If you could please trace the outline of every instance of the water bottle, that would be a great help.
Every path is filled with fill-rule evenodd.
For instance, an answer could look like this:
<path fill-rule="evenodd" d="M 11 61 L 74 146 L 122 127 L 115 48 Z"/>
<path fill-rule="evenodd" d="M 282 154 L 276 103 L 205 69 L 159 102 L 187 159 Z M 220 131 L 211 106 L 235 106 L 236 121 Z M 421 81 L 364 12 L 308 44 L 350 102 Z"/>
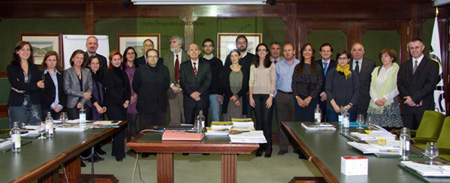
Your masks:
<path fill-rule="evenodd" d="M 51 116 L 51 112 L 48 112 L 47 115 L 45 123 L 46 127 L 47 137 L 52 138 L 54 135 L 53 120 L 53 118 Z"/>
<path fill-rule="evenodd" d="M 322 116 L 322 112 L 320 108 L 319 104 L 317 104 L 316 109 L 314 111 L 314 119 L 316 123 L 320 123 L 321 121 Z"/>
<path fill-rule="evenodd" d="M 204 117 L 203 112 L 204 111 L 200 110 L 198 115 L 196 119 L 196 127 L 197 125 L 196 129 L 198 133 L 200 133 L 204 132 L 205 126 L 205 115 Z"/>
<path fill-rule="evenodd" d="M 403 127 L 403 129 L 401 131 L 400 138 L 399 136 L 400 144 L 400 151 L 401 155 L 400 159 L 403 160 L 407 160 L 409 159 L 410 149 L 410 141 L 411 139 L 409 129 L 407 127 Z"/>
<path fill-rule="evenodd" d="M 338 120 L 339 124 L 338 124 L 342 129 L 342 124 L 343 126 L 342 122 L 342 118 L 344 111 L 344 110 L 343 106 L 340 106 L 340 113 L 338 117 Z"/>
<path fill-rule="evenodd" d="M 82 106 L 79 112 L 79 117 L 80 127 L 82 127 L 86 126 L 86 112 L 83 106 Z"/>
<path fill-rule="evenodd" d="M 12 129 L 11 130 L 11 142 L 12 140 L 11 148 L 12 152 L 20 152 L 21 150 L 21 134 L 19 126 L 19 122 L 14 122 L 14 125 Z"/>
<path fill-rule="evenodd" d="M 342 117 L 342 123 L 345 131 L 347 131 L 349 128 L 350 122 L 348 110 L 346 109 L 343 114 Z"/>

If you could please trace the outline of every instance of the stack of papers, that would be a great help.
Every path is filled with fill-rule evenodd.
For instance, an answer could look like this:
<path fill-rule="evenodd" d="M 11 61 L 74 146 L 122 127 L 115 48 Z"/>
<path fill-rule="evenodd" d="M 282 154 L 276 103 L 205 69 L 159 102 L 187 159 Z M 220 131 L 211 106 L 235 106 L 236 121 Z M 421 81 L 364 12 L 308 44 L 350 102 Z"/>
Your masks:
<path fill-rule="evenodd" d="M 450 166 L 448 163 L 444 162 L 433 162 L 433 165 L 431 165 L 427 162 L 407 161 L 401 161 L 399 166 L 409 169 L 422 176 L 427 177 L 450 177 Z"/>
<path fill-rule="evenodd" d="M 256 131 L 243 132 L 239 134 L 231 134 L 229 135 L 231 143 L 267 143 L 267 142 L 262 130 L 254 130 Z"/>
<path fill-rule="evenodd" d="M 65 125 L 54 125 L 56 133 L 57 132 L 81 132 L 85 131 L 90 128 L 92 128 L 92 124 L 86 124 L 85 126 L 81 126 L 78 124 L 67 124 Z"/>
<path fill-rule="evenodd" d="M 232 122 L 230 121 L 226 122 L 213 122 L 211 123 L 211 127 L 208 127 L 206 128 L 207 130 L 205 134 L 206 135 L 228 135 L 230 130 L 232 127 Z"/>
<path fill-rule="evenodd" d="M 247 122 L 232 122 L 233 124 L 232 128 L 231 129 L 231 130 L 242 131 L 250 131 L 255 130 L 254 125 L 255 124 L 251 121 Z"/>
<path fill-rule="evenodd" d="M 385 144 L 379 144 L 377 140 L 373 141 L 370 141 L 367 143 L 351 142 L 347 142 L 347 144 L 359 150 L 364 154 L 374 154 L 393 155 L 398 155 L 400 154 L 399 141 L 391 141 Z"/>
<path fill-rule="evenodd" d="M 97 121 L 93 123 L 93 128 L 119 128 L 119 124 L 123 121 Z"/>
<path fill-rule="evenodd" d="M 336 130 L 336 129 L 332 124 L 328 123 L 323 123 L 307 122 L 302 122 L 302 127 L 308 131 L 309 130 Z"/>
<path fill-rule="evenodd" d="M 366 130 L 366 133 L 355 132 L 351 132 L 350 134 L 351 136 L 356 138 L 359 140 L 363 141 L 374 140 L 383 139 L 387 141 L 394 141 L 396 138 L 397 137 L 393 134 L 389 132 L 382 131 L 376 130 Z"/>

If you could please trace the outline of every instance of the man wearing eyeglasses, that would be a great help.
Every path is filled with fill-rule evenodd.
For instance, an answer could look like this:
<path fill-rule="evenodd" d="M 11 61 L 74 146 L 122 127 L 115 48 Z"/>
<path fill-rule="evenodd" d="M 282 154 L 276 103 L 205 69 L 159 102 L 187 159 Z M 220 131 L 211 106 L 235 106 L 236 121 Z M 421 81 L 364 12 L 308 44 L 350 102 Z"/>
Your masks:
<path fill-rule="evenodd" d="M 136 62 L 141 65 L 146 64 L 147 60 L 147 58 L 145 54 L 148 50 L 153 49 L 154 49 L 154 44 L 152 40 L 150 39 L 145 39 L 143 43 L 142 49 L 143 53 L 144 53 L 142 57 L 137 58 Z M 162 58 L 158 58 L 158 64 L 163 64 L 163 60 Z"/>

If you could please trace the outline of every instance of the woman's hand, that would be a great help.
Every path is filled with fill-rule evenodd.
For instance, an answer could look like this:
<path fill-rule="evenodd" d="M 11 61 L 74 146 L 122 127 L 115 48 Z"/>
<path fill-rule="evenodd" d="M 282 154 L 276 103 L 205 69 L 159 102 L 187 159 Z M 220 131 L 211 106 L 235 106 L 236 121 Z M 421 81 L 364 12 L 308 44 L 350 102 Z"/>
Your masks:
<path fill-rule="evenodd" d="M 351 110 L 349 109 L 353 106 L 347 105 L 345 107 L 344 105 L 344 110 L 348 110 L 346 111 Z"/>
<path fill-rule="evenodd" d="M 42 81 L 44 80 L 41 80 L 37 82 L 37 86 L 40 88 L 44 88 L 45 86 L 44 82 Z"/>
<path fill-rule="evenodd" d="M 230 101 L 236 101 L 237 99 L 237 97 L 233 96 L 231 98 L 230 96 Z"/>
<path fill-rule="evenodd" d="M 303 101 L 300 97 L 296 97 L 297 103 L 299 106 L 304 108 L 305 107 L 304 100 Z"/>
<path fill-rule="evenodd" d="M 132 104 L 136 103 L 137 99 L 137 94 L 133 95 L 132 95 L 130 99 L 130 104 Z"/>
<path fill-rule="evenodd" d="M 91 98 L 91 94 L 87 92 L 85 92 L 84 91 L 83 96 L 86 100 L 90 100 Z"/>
<path fill-rule="evenodd" d="M 248 97 L 250 98 L 250 104 L 254 109 L 255 107 L 255 102 L 252 96 Z"/>
<path fill-rule="evenodd" d="M 376 99 L 375 104 L 379 106 L 383 106 L 385 104 L 386 100 L 387 99 L 383 98 L 378 100 L 377 101 Z"/>
<path fill-rule="evenodd" d="M 98 105 L 95 106 L 98 113 L 100 114 L 104 113 L 104 111 L 102 107 Z"/>
<path fill-rule="evenodd" d="M 309 97 L 305 98 L 304 102 L 305 108 L 307 105 L 308 107 L 310 103 L 312 98 L 311 96 L 307 96 Z"/>
<path fill-rule="evenodd" d="M 11 87 L 12 90 L 18 93 L 23 94 L 24 92 L 25 91 L 21 91 L 13 87 Z"/>
<path fill-rule="evenodd" d="M 128 108 L 129 104 L 129 100 L 126 100 L 123 105 L 124 108 Z"/>
<path fill-rule="evenodd" d="M 269 109 L 272 105 L 273 99 L 272 95 L 271 97 L 270 95 L 266 101 L 266 108 Z"/>
<path fill-rule="evenodd" d="M 241 107 L 241 102 L 240 104 L 239 100 L 238 100 L 234 102 L 234 105 L 239 107 L 240 105 Z"/>
<path fill-rule="evenodd" d="M 58 105 L 57 105 L 52 109 L 57 113 L 61 111 L 61 109 L 59 105 Z"/>
<path fill-rule="evenodd" d="M 81 109 L 83 105 L 81 103 L 77 103 L 77 104 L 76 108 Z"/>

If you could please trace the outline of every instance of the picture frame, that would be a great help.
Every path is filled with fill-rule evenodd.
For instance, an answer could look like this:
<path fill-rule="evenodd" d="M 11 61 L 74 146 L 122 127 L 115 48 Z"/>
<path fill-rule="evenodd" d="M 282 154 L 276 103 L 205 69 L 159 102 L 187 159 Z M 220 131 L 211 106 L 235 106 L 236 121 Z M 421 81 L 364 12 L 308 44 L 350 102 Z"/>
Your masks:
<path fill-rule="evenodd" d="M 62 67 L 63 67 L 62 40 L 62 34 L 60 33 L 24 33 L 22 34 L 21 35 L 21 41 L 27 41 L 31 44 L 33 51 L 34 63 L 37 65 L 41 65 L 43 64 L 43 60 L 46 53 L 51 50 L 57 52 L 59 57 L 58 60 L 59 60 L 57 64 Z"/>
<path fill-rule="evenodd" d="M 154 49 L 158 50 L 159 54 L 161 54 L 161 50 L 160 49 L 161 47 L 160 34 L 156 33 L 152 34 L 119 34 L 117 35 L 118 39 L 118 49 L 122 55 L 123 52 L 124 54 L 125 49 L 130 46 L 134 48 L 137 54 L 137 57 L 140 57 L 144 55 L 142 48 L 144 40 L 149 39 L 153 41 L 154 45 Z"/>
<path fill-rule="evenodd" d="M 217 57 L 223 61 L 225 63 L 226 58 L 230 52 L 234 49 L 236 49 L 236 38 L 240 35 L 245 35 L 248 41 L 247 52 L 255 54 L 255 50 L 257 45 L 261 43 L 262 43 L 262 33 L 217 33 L 218 46 L 217 53 Z"/>

